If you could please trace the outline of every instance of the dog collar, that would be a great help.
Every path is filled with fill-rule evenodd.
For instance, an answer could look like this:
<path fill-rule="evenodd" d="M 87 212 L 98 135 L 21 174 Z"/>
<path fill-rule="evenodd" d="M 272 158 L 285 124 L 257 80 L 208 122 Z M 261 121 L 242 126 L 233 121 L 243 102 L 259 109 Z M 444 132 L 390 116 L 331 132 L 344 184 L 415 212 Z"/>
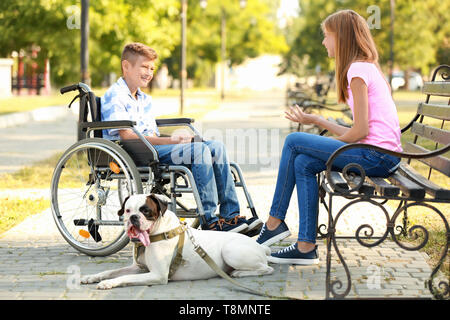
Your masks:
<path fill-rule="evenodd" d="M 155 235 L 150 236 L 150 243 L 155 242 L 157 242 L 163 240 L 167 240 L 175 237 L 183 233 L 184 233 L 187 228 L 188 227 L 184 224 L 182 224 L 178 227 L 173 229 L 166 232 Z"/>

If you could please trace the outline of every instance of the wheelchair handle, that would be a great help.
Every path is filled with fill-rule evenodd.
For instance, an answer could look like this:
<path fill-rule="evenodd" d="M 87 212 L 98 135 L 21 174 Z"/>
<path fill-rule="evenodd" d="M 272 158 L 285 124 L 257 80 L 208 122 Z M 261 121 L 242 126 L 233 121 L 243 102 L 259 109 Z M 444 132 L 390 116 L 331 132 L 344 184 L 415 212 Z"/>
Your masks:
<path fill-rule="evenodd" d="M 60 89 L 60 93 L 63 94 L 64 94 L 68 92 L 78 90 L 79 90 L 81 94 L 83 90 L 84 93 L 92 92 L 89 86 L 81 82 L 80 83 L 67 86 Z"/>
<path fill-rule="evenodd" d="M 63 94 L 68 93 L 66 92 L 74 91 L 78 89 L 78 84 L 74 84 L 74 85 L 67 86 L 60 89 L 60 93 Z"/>

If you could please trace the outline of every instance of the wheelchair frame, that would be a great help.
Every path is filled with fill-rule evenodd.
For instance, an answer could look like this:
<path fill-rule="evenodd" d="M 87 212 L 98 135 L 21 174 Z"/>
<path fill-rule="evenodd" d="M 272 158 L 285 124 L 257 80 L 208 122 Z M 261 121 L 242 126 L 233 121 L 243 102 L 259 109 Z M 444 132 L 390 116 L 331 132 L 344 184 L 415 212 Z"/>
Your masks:
<path fill-rule="evenodd" d="M 128 244 L 129 239 L 124 230 L 116 239 L 104 244 L 97 241 L 100 236 L 98 230 L 100 226 L 124 226 L 122 221 L 118 216 L 116 220 L 103 220 L 101 211 L 106 202 L 105 193 L 108 197 L 109 189 L 105 192 L 97 181 L 104 176 L 106 180 L 111 181 L 118 178 L 118 186 L 119 204 L 123 202 L 124 196 L 121 191 L 121 179 L 127 179 L 129 186 L 129 194 L 144 193 L 143 185 L 150 189 L 147 193 L 156 193 L 164 195 L 170 198 L 169 209 L 177 214 L 179 218 L 190 218 L 194 219 L 192 226 L 197 228 L 206 224 L 204 211 L 192 173 L 188 168 L 182 165 L 168 165 L 159 163 L 157 151 L 149 141 L 134 127 L 135 121 L 101 121 L 100 100 L 85 83 L 79 83 L 60 89 L 61 94 L 78 90 L 79 94 L 69 103 L 69 108 L 76 99 L 80 98 L 80 105 L 78 125 L 78 141 L 67 150 L 58 163 L 53 174 L 51 187 L 52 211 L 57 227 L 65 239 L 76 249 L 86 254 L 94 256 L 104 256 L 112 254 L 120 250 Z M 91 207 L 95 207 L 97 219 L 89 222 L 85 219 L 71 219 L 75 225 L 81 227 L 88 226 L 89 232 L 96 243 L 92 245 L 85 245 L 71 234 L 64 224 L 59 208 L 58 187 L 61 172 L 65 167 L 67 159 L 75 152 L 83 148 L 87 150 L 88 166 L 94 160 L 88 155 L 98 149 L 100 154 L 104 153 L 115 159 L 121 169 L 119 173 L 112 173 L 106 164 L 92 168 L 86 185 L 88 190 L 83 196 L 82 202 L 88 203 Z M 128 128 L 132 130 L 153 156 L 146 166 L 137 166 L 131 155 L 118 143 L 102 138 L 101 130 L 113 128 L 120 129 Z M 156 119 L 157 127 L 186 126 L 196 135 L 194 141 L 203 141 L 200 133 L 192 124 L 195 119 L 186 118 Z M 241 169 L 235 162 L 229 162 L 236 187 L 242 187 L 250 210 L 253 217 L 257 217 L 256 211 L 244 180 Z M 192 193 L 197 207 L 190 209 L 177 199 L 184 193 Z M 184 184 L 176 182 L 181 178 Z M 165 188 L 168 183 L 170 187 L 169 191 Z M 91 121 L 87 118 L 90 113 Z M 95 182 L 96 186 L 90 191 Z"/>

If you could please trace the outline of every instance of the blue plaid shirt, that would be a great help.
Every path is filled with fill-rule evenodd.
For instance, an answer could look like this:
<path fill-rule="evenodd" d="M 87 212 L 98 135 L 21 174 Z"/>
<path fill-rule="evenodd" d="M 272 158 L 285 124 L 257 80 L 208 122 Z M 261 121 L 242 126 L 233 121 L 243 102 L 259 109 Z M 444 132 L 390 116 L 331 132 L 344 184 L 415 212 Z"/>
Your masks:
<path fill-rule="evenodd" d="M 133 97 L 124 79 L 120 77 L 117 82 L 110 87 L 101 99 L 101 121 L 107 121 L 130 120 L 136 122 L 136 129 L 145 136 L 149 136 L 160 135 L 152 111 L 152 101 L 151 96 L 144 94 L 138 87 L 137 92 L 137 100 Z M 120 140 L 119 131 L 121 129 L 105 129 L 103 132 L 103 138 L 111 140 Z"/>

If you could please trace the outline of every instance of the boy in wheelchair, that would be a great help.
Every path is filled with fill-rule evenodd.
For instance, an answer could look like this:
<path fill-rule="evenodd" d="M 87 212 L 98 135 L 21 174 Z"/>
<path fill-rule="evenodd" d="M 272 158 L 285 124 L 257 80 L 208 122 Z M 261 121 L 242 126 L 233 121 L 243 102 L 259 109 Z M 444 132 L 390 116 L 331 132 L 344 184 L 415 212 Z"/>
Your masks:
<path fill-rule="evenodd" d="M 249 233 L 263 224 L 257 217 L 253 217 L 248 220 L 241 216 L 239 204 L 225 146 L 221 142 L 215 141 L 194 142 L 193 137 L 188 135 L 173 135 L 169 137 L 161 137 L 154 118 L 151 112 L 153 107 L 151 97 L 141 91 L 139 87 L 146 87 L 152 79 L 157 57 L 157 53 L 152 48 L 140 43 L 130 43 L 124 47 L 121 60 L 122 76 L 116 83 L 111 86 L 101 99 L 101 121 L 129 120 L 137 122 L 135 128 L 157 149 L 160 163 L 172 165 L 177 164 L 186 165 L 190 167 L 196 184 L 204 211 L 208 230 Z M 108 129 L 103 131 L 103 137 L 110 140 L 120 140 L 124 141 L 139 138 L 131 129 Z M 219 218 L 214 214 L 220 201 L 220 207 Z"/>

